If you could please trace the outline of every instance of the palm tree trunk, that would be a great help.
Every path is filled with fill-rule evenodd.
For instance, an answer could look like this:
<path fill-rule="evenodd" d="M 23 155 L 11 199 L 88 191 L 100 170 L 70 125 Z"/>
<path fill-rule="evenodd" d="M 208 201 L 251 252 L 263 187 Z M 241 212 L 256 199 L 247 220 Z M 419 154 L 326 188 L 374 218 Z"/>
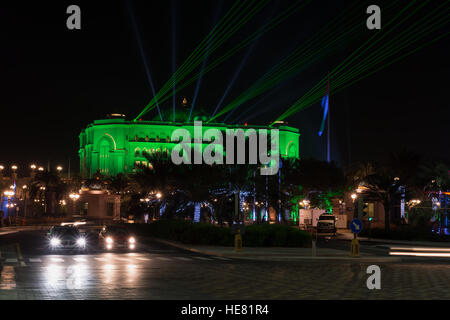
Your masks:
<path fill-rule="evenodd" d="M 385 230 L 386 232 L 390 232 L 390 202 L 389 200 L 385 200 L 383 203 L 385 214 Z"/>

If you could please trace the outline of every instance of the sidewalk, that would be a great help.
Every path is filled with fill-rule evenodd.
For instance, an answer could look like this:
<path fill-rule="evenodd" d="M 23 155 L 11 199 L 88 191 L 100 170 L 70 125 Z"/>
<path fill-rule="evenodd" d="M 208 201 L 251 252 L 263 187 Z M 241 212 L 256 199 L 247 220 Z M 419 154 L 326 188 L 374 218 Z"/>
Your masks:
<path fill-rule="evenodd" d="M 38 226 L 19 226 L 5 227 L 1 227 L 0 230 L 0 236 L 19 232 L 22 231 L 26 231 L 43 230 L 47 230 L 51 227 L 46 225 L 45 225 L 42 225 Z"/>
<path fill-rule="evenodd" d="M 165 240 L 156 238 L 148 238 L 148 239 L 181 249 L 201 254 L 216 256 L 227 258 L 252 260 L 271 261 L 324 261 L 379 262 L 400 262 L 401 258 L 395 257 L 375 256 L 362 253 L 360 257 L 351 257 L 348 251 L 325 248 L 316 248 L 316 254 L 313 255 L 313 248 L 298 248 L 276 247 L 244 247 L 241 252 L 235 252 L 233 247 L 212 246 L 190 245 L 183 244 L 178 242 Z"/>
<path fill-rule="evenodd" d="M 422 241 L 417 241 L 399 240 L 379 239 L 375 238 L 361 237 L 358 236 L 358 240 L 365 242 L 384 243 L 388 245 L 391 244 L 397 244 L 413 246 L 424 246 L 441 247 L 445 247 L 450 248 L 450 242 L 444 242 Z M 352 240 L 354 236 L 350 231 L 340 230 L 336 236 L 336 239 L 341 240 Z"/>

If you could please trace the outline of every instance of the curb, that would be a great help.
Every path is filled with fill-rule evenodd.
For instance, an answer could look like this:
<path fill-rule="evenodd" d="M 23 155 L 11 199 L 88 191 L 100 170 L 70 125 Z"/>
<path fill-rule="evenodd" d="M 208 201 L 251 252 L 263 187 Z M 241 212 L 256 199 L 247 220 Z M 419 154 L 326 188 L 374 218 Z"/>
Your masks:
<path fill-rule="evenodd" d="M 397 240 L 386 239 L 372 238 L 362 237 L 358 237 L 359 242 L 365 242 L 380 243 L 384 245 L 399 245 L 420 246 L 424 247 L 428 246 L 432 246 L 450 248 L 450 242 L 443 242 L 435 241 L 437 242 L 427 241 L 422 241 L 424 242 L 419 241 Z M 346 241 L 351 241 L 351 239 L 341 238 L 338 237 L 337 240 Z"/>
<path fill-rule="evenodd" d="M 184 250 L 192 252 L 206 255 L 217 256 L 227 258 L 232 258 L 244 260 L 283 261 L 318 261 L 355 262 L 363 263 L 364 262 L 401 262 L 403 258 L 397 257 L 378 257 L 374 256 L 370 257 L 361 257 L 339 256 L 278 256 L 274 255 L 272 256 L 268 255 L 264 256 L 260 255 L 251 256 L 247 256 L 235 254 L 223 254 L 212 251 L 205 250 L 201 250 L 194 248 L 189 247 L 185 245 L 170 241 L 157 238 L 150 237 L 146 239 L 148 239 L 164 244 Z"/>

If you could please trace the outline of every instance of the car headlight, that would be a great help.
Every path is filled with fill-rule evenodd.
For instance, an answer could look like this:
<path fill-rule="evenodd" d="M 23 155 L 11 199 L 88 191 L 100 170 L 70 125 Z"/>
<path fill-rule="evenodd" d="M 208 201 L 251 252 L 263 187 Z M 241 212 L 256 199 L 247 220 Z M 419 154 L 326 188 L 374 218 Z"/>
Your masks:
<path fill-rule="evenodd" d="M 106 241 L 108 244 L 112 244 L 113 243 L 113 239 L 111 237 L 107 237 L 106 240 Z"/>
<path fill-rule="evenodd" d="M 130 237 L 129 240 L 130 243 L 135 243 L 136 241 L 134 237 Z"/>
<path fill-rule="evenodd" d="M 84 238 L 79 238 L 77 241 L 77 245 L 80 246 L 85 246 L 86 244 L 86 239 Z"/>
<path fill-rule="evenodd" d="M 60 239 L 56 238 L 51 238 L 50 241 L 51 246 L 56 246 L 60 245 L 61 242 Z"/>

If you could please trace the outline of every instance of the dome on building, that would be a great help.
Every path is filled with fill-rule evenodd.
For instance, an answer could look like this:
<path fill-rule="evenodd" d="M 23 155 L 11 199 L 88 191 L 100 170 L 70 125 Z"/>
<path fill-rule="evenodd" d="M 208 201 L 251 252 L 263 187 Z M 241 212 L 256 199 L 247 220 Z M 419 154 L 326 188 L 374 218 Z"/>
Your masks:
<path fill-rule="evenodd" d="M 209 120 L 210 116 L 201 108 L 197 107 L 193 110 L 189 120 L 189 115 L 191 111 L 191 105 L 188 104 L 186 98 L 184 98 L 181 104 L 176 107 L 175 112 L 175 122 L 184 122 L 182 123 L 197 121 L 202 121 L 204 122 Z M 169 122 L 173 121 L 173 108 L 171 107 L 161 108 L 161 113 L 163 120 Z M 156 110 L 156 114 L 152 119 L 152 121 L 161 121 L 160 116 Z"/>

